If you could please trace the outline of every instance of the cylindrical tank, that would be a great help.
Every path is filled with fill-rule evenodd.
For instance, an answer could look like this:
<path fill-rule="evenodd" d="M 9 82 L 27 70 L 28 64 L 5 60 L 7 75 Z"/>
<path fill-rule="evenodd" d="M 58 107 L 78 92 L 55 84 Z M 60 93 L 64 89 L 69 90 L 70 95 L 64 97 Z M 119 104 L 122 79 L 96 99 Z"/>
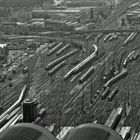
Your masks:
<path fill-rule="evenodd" d="M 35 121 L 35 120 L 37 117 L 37 100 L 35 99 L 26 99 L 23 104 L 23 122 L 31 122 Z"/>
<path fill-rule="evenodd" d="M 66 135 L 63 140 L 123 140 L 114 130 L 104 125 L 93 123 L 89 124 L 84 124 L 80 126 L 74 128 L 69 131 Z"/>
<path fill-rule="evenodd" d="M 56 140 L 56 138 L 46 129 L 38 125 L 30 123 L 19 123 L 21 124 L 17 124 L 8 128 L 1 133 L 0 136 L 0 140 Z"/>

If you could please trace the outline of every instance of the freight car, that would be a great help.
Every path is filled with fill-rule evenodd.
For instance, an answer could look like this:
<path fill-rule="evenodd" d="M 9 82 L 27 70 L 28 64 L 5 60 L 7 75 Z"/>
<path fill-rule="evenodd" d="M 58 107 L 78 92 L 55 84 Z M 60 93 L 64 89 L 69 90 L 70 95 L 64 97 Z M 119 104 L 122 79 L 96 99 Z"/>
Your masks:
<path fill-rule="evenodd" d="M 110 33 L 106 35 L 104 39 L 105 44 L 107 41 L 114 33 Z"/>
<path fill-rule="evenodd" d="M 83 83 L 87 78 L 89 78 L 94 71 L 95 69 L 93 65 L 92 67 L 90 67 L 86 73 L 79 79 L 79 83 Z"/>
<path fill-rule="evenodd" d="M 28 67 L 25 67 L 23 70 L 23 74 L 27 73 L 28 71 Z"/>
<path fill-rule="evenodd" d="M 23 115 L 21 114 L 19 115 L 18 115 L 10 125 L 9 127 L 18 123 L 21 123 L 23 119 Z"/>
<path fill-rule="evenodd" d="M 62 140 L 68 132 L 69 131 L 73 128 L 75 127 L 67 126 L 69 127 L 64 127 L 56 137 L 58 140 Z"/>
<path fill-rule="evenodd" d="M 108 100 L 108 101 L 112 101 L 117 93 L 118 93 L 119 89 L 118 91 L 118 87 L 115 87 L 111 92 L 109 95 Z"/>
<path fill-rule="evenodd" d="M 113 129 L 115 129 L 119 122 L 120 121 L 123 109 L 120 107 L 118 108 L 113 110 L 110 115 L 106 122 L 105 121 L 105 125 Z"/>
<path fill-rule="evenodd" d="M 108 41 L 112 41 L 117 39 L 118 38 L 117 34 L 113 34 L 108 40 Z"/>
<path fill-rule="evenodd" d="M 131 132 L 131 127 L 129 126 L 125 126 L 127 127 L 122 127 L 121 131 L 120 131 L 119 135 L 123 137 L 122 138 L 125 140 L 129 140 L 127 139 L 130 138 Z"/>
<path fill-rule="evenodd" d="M 101 99 L 105 99 L 109 93 L 110 92 L 110 88 L 108 87 L 106 87 L 106 88 L 101 95 Z"/>
<path fill-rule="evenodd" d="M 47 109 L 43 108 L 39 111 L 38 116 L 42 118 L 43 117 L 46 115 L 46 110 Z"/>

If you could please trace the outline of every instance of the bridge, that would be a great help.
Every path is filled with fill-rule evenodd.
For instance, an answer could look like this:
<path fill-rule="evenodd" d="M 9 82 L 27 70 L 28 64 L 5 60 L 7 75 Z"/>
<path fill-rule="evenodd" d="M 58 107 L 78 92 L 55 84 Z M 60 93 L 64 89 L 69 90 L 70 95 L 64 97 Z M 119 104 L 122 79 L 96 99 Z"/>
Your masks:
<path fill-rule="evenodd" d="M 17 37 L 8 37 L 7 39 L 10 41 L 17 41 L 30 39 L 34 39 L 35 41 L 42 42 L 48 42 L 50 40 L 56 41 L 65 42 L 76 44 L 81 46 L 85 46 L 90 43 L 88 43 L 88 42 L 84 40 L 74 39 L 63 37 L 53 37 L 39 36 L 21 36 Z"/>

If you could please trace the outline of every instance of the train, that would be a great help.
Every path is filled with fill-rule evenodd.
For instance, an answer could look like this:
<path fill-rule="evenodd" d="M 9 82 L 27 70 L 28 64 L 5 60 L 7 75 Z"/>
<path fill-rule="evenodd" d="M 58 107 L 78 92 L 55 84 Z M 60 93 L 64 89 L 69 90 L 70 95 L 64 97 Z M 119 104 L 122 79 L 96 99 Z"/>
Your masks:
<path fill-rule="evenodd" d="M 106 122 L 105 121 L 105 125 L 113 129 L 115 129 L 119 122 L 120 121 L 123 110 L 123 108 L 121 107 L 118 108 L 113 110 L 110 115 Z"/>
<path fill-rule="evenodd" d="M 79 49 L 75 49 L 70 52 L 62 56 L 48 64 L 45 68 L 45 70 L 48 70 L 55 66 L 59 63 L 65 60 L 65 59 L 70 57 L 74 55 L 79 52 Z"/>
<path fill-rule="evenodd" d="M 66 65 L 66 61 L 62 61 L 62 62 L 55 66 L 53 69 L 48 71 L 48 75 L 50 76 L 56 73 L 58 70 Z"/>
<path fill-rule="evenodd" d="M 92 33 L 93 34 L 88 35 L 85 40 L 88 41 L 93 38 L 95 38 L 96 34 Z"/>
<path fill-rule="evenodd" d="M 133 51 L 128 54 L 128 55 L 125 59 L 123 63 L 123 68 L 127 68 L 128 63 L 131 62 L 134 55 L 134 52 L 136 51 Z"/>
<path fill-rule="evenodd" d="M 109 102 L 113 100 L 115 96 L 119 91 L 118 87 L 116 86 L 111 92 L 108 97 L 108 100 Z"/>
<path fill-rule="evenodd" d="M 83 83 L 87 78 L 89 78 L 94 71 L 95 70 L 94 66 L 91 66 L 83 76 L 79 79 L 79 83 Z"/>
<path fill-rule="evenodd" d="M 110 87 L 106 87 L 106 89 L 102 92 L 101 97 L 101 99 L 105 99 L 108 95 L 110 91 Z"/>
<path fill-rule="evenodd" d="M 105 88 L 109 87 L 120 79 L 126 76 L 127 76 L 128 72 L 128 70 L 127 69 L 123 69 L 121 72 L 107 82 L 104 86 L 104 88 Z"/>
<path fill-rule="evenodd" d="M 28 86 L 26 85 L 24 85 L 22 89 L 21 93 L 17 101 L 9 108 L 3 113 L 0 115 L 0 128 L 4 128 L 2 127 L 5 126 L 8 121 L 20 110 L 21 110 L 20 106 L 25 97 L 25 96 L 27 92 Z"/>
<path fill-rule="evenodd" d="M 43 117 L 46 115 L 46 110 L 47 109 L 43 108 L 39 111 L 38 116 L 42 118 Z"/>
<path fill-rule="evenodd" d="M 0 131 L 0 133 L 11 125 L 19 115 L 20 114 L 18 114 L 21 109 L 19 106 L 18 108 L 17 108 L 7 115 L 6 114 L 5 123 L 1 124 Z"/>
<path fill-rule="evenodd" d="M 123 63 L 123 68 L 127 68 L 128 62 L 129 64 L 129 59 L 126 57 Z"/>
<path fill-rule="evenodd" d="M 94 49 L 94 52 L 80 63 L 73 68 L 64 76 L 64 80 L 66 80 L 74 74 L 79 73 L 77 72 L 81 72 L 79 71 L 86 66 L 92 61 L 96 59 L 97 59 L 98 48 L 97 47 L 94 43 L 93 45 Z"/>
<path fill-rule="evenodd" d="M 23 69 L 23 74 L 24 74 L 28 72 L 28 66 Z"/>
<path fill-rule="evenodd" d="M 63 46 L 63 42 L 60 42 L 59 44 L 54 47 L 50 50 L 49 51 L 48 53 L 47 51 L 47 56 L 49 56 L 53 54 L 55 52 L 61 47 Z"/>
<path fill-rule="evenodd" d="M 134 8 L 140 5 L 139 2 L 135 2 L 137 3 L 134 3 L 127 8 L 129 9 Z"/>
<path fill-rule="evenodd" d="M 139 52 L 133 51 L 130 53 L 129 54 L 125 59 L 123 63 L 123 68 L 127 68 L 128 63 L 134 61 L 136 61 L 137 60 L 139 56 Z"/>
<path fill-rule="evenodd" d="M 56 55 L 60 56 L 58 55 L 60 55 L 66 50 L 70 47 L 70 44 L 68 44 L 66 45 L 57 52 Z"/>
<path fill-rule="evenodd" d="M 138 139 L 137 139 L 139 135 L 137 132 L 131 137 L 131 140 L 140 140 Z M 139 138 L 140 138 L 140 137 L 139 136 Z"/>
<path fill-rule="evenodd" d="M 129 60 L 129 62 L 132 62 L 133 60 L 133 56 L 134 58 L 135 51 L 133 51 L 127 56 Z"/>
<path fill-rule="evenodd" d="M 109 41 L 117 40 L 118 39 L 118 35 L 117 34 L 113 34 L 108 40 Z"/>
<path fill-rule="evenodd" d="M 137 32 L 134 32 L 130 34 L 127 39 L 123 42 L 122 46 L 125 47 L 131 42 L 134 41 L 135 37 L 136 38 L 138 34 Z"/>
<path fill-rule="evenodd" d="M 114 33 L 110 33 L 106 35 L 104 39 L 105 44 L 107 41 Z"/>
<path fill-rule="evenodd" d="M 48 46 L 48 49 L 52 49 L 55 45 L 58 45 L 56 44 L 58 43 L 54 42 Z"/>
<path fill-rule="evenodd" d="M 69 131 L 73 128 L 75 127 L 70 126 L 66 127 L 68 126 L 64 127 L 56 137 L 58 140 L 62 140 L 68 132 Z"/>
<path fill-rule="evenodd" d="M 132 61 L 136 61 L 139 57 L 140 56 L 139 52 L 135 52 L 133 56 Z"/>
<path fill-rule="evenodd" d="M 124 140 L 128 140 L 130 138 L 131 132 L 131 127 L 129 126 L 125 126 L 124 128 L 123 126 L 119 134 L 123 139 Z"/>

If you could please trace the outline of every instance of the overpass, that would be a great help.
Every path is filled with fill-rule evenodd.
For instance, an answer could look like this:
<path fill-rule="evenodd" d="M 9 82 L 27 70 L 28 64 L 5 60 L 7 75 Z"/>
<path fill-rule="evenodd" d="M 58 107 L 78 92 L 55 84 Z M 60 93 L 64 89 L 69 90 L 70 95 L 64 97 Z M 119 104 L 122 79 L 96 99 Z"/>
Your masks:
<path fill-rule="evenodd" d="M 42 42 L 48 42 L 50 40 L 64 42 L 76 44 L 80 46 L 84 46 L 83 47 L 88 45 L 89 43 L 88 42 L 84 40 L 74 39 L 63 37 L 53 37 L 39 36 L 20 36 L 16 37 L 8 37 L 7 40 L 12 41 L 17 41 L 30 39 L 34 39 L 35 41 Z"/>

